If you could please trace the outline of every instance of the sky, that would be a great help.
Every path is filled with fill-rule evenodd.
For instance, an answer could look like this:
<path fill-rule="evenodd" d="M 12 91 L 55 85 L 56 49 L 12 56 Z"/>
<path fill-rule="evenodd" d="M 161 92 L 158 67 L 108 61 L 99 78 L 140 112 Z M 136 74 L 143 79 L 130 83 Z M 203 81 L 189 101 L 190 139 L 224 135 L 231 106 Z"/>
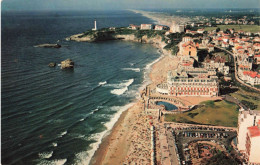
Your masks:
<path fill-rule="evenodd" d="M 150 9 L 157 8 L 155 9 L 164 8 L 260 8 L 260 0 L 1 0 L 1 9 L 4 10 L 103 10 L 126 9 Z"/>

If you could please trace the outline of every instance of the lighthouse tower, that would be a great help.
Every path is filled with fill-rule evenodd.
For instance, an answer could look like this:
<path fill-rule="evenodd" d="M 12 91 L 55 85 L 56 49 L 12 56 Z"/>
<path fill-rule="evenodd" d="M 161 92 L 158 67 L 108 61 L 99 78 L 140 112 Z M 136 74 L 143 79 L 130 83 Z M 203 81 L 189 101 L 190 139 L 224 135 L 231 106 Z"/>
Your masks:
<path fill-rule="evenodd" d="M 97 24 L 95 19 L 94 24 L 94 28 L 92 30 L 96 31 L 97 29 Z"/>

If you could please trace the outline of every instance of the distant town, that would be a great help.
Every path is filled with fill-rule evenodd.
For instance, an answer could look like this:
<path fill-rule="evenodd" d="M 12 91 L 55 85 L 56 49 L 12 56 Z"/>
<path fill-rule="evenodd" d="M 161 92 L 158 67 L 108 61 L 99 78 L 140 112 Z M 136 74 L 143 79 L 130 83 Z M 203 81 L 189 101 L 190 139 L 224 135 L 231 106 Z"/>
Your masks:
<path fill-rule="evenodd" d="M 84 33 L 71 36 L 66 39 L 69 40 L 95 42 L 109 40 L 122 40 L 153 44 L 164 56 L 159 62 L 155 63 L 150 74 L 151 82 L 141 93 L 141 100 L 131 109 L 138 114 L 132 122 L 133 127 L 130 131 L 131 137 L 129 143 L 130 148 L 127 154 L 127 158 L 122 159 L 125 164 L 137 163 L 150 164 L 205 164 L 214 162 L 220 164 L 260 164 L 260 109 L 259 101 L 260 83 L 260 28 L 253 18 L 245 16 L 241 18 L 228 17 L 223 18 L 211 17 L 213 18 L 199 17 L 194 18 L 184 24 L 173 22 L 171 26 L 156 24 L 145 24 L 137 25 L 131 24 L 127 27 L 114 27 L 98 29 L 96 20 L 93 29 Z M 119 139 L 127 135 L 122 134 L 110 135 Z M 112 157 L 106 161 L 111 163 Z M 138 132 L 142 134 L 140 138 Z M 113 145 L 118 147 L 117 143 Z"/>

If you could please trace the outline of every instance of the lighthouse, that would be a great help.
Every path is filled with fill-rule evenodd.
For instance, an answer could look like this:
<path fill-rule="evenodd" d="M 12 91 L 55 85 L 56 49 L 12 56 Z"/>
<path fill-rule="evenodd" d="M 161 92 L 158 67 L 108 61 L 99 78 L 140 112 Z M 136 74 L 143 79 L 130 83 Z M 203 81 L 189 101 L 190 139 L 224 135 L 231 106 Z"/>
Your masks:
<path fill-rule="evenodd" d="M 92 30 L 96 31 L 97 29 L 97 24 L 95 19 L 94 24 L 94 28 Z"/>

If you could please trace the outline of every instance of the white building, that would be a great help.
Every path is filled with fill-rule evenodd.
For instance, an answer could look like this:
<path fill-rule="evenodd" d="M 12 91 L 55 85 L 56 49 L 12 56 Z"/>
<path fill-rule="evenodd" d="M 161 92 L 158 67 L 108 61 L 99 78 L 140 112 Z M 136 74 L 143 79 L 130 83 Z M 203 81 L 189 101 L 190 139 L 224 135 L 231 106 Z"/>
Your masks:
<path fill-rule="evenodd" d="M 256 73 L 258 72 L 250 71 L 245 71 L 244 70 L 243 75 L 240 76 L 241 79 L 247 83 L 251 84 L 252 85 L 259 85 L 260 83 L 260 74 Z"/>
<path fill-rule="evenodd" d="M 152 30 L 153 29 L 153 25 L 151 24 L 141 24 L 141 30 Z"/>
<path fill-rule="evenodd" d="M 175 33 L 180 32 L 178 33 L 183 32 L 184 32 L 185 28 L 184 30 L 185 26 L 183 25 L 179 25 L 174 23 L 170 28 L 170 32 L 173 33 Z"/>
<path fill-rule="evenodd" d="M 247 129 L 248 127 L 255 126 L 257 121 L 260 120 L 260 111 L 254 110 L 256 111 L 251 110 L 249 111 L 241 111 L 239 112 L 238 121 L 238 131 L 237 142 L 237 146 L 238 150 L 242 153 L 245 153 L 246 151 L 246 145 Z"/>
<path fill-rule="evenodd" d="M 164 30 L 169 29 L 165 26 L 161 25 L 155 25 L 154 31 L 155 30 Z"/>
<path fill-rule="evenodd" d="M 168 90 L 167 94 L 169 95 L 178 96 L 207 96 L 205 97 L 214 96 L 218 96 L 219 88 L 217 78 L 217 76 L 211 75 L 215 73 L 213 73 L 202 68 L 193 68 L 195 69 L 191 70 L 182 71 L 178 73 L 177 70 L 168 72 L 167 81 L 167 87 L 166 85 L 156 86 L 162 89 L 158 90 L 156 91 L 160 93 L 161 91 L 165 92 L 161 94 L 166 94 L 165 90 L 168 86 Z"/>
<path fill-rule="evenodd" d="M 135 30 L 139 30 L 140 28 L 140 26 L 131 24 L 129 26 L 130 29 Z"/>
<path fill-rule="evenodd" d="M 258 120 L 256 126 L 252 126 L 247 128 L 246 146 L 246 150 L 245 155 L 249 165 L 253 165 L 260 164 L 260 120 Z"/>
<path fill-rule="evenodd" d="M 187 42 L 192 41 L 194 40 L 190 37 L 186 37 L 188 36 L 182 38 L 182 44 L 186 43 Z"/>

